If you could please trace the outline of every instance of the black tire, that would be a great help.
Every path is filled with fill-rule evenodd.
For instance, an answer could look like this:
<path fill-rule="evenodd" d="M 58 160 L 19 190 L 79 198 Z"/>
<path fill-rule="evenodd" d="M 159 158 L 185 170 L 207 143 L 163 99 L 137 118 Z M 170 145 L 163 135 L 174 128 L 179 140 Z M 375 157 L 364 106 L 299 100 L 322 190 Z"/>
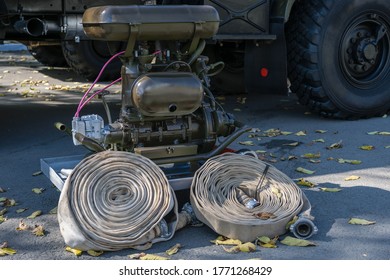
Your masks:
<path fill-rule="evenodd" d="M 88 80 L 92 81 L 96 79 L 101 69 L 104 65 L 111 57 L 110 51 L 106 42 L 89 40 L 91 41 L 82 41 L 78 43 L 71 41 L 62 41 L 62 49 L 66 60 L 69 65 L 75 72 Z M 120 77 L 120 71 L 122 64 L 119 58 L 116 58 L 107 66 L 100 79 L 104 81 L 114 80 Z"/>
<path fill-rule="evenodd" d="M 62 51 L 61 45 L 49 45 L 37 46 L 27 45 L 28 49 L 30 53 L 37 61 L 46 66 L 55 67 L 68 67 L 67 61 L 66 61 Z"/>
<path fill-rule="evenodd" d="M 288 68 L 292 91 L 297 94 L 301 103 L 324 115 L 343 119 L 369 117 L 381 115 L 387 112 L 390 108 L 390 0 L 353 0 L 347 1 L 325 0 L 313 0 L 311 1 L 297 1 L 290 16 L 290 20 L 286 29 L 289 63 Z"/>

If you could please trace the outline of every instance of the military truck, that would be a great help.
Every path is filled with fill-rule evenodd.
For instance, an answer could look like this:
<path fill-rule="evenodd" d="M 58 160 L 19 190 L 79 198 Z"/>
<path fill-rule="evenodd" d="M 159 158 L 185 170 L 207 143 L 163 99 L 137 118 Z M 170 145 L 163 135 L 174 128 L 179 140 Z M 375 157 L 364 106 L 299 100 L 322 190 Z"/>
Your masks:
<path fill-rule="evenodd" d="M 298 95 L 300 103 L 325 116 L 345 119 L 378 116 L 386 113 L 390 108 L 390 2 L 385 0 L 310 0 L 160 0 L 154 1 L 134 0 L 0 0 L 0 40 L 16 40 L 25 43 L 34 57 L 44 64 L 54 66 L 68 65 L 79 74 L 89 79 L 94 79 L 102 66 L 112 54 L 124 49 L 123 42 L 112 42 L 108 43 L 88 39 L 83 31 L 81 22 L 83 13 L 88 7 L 107 5 L 211 5 L 217 9 L 220 19 L 219 31 L 208 43 L 205 52 L 212 61 L 222 60 L 226 66 L 213 79 L 213 88 L 223 93 L 237 93 L 244 92 L 252 94 L 271 93 L 284 94 L 290 91 Z M 115 79 L 119 74 L 120 60 L 110 64 L 102 79 Z"/>

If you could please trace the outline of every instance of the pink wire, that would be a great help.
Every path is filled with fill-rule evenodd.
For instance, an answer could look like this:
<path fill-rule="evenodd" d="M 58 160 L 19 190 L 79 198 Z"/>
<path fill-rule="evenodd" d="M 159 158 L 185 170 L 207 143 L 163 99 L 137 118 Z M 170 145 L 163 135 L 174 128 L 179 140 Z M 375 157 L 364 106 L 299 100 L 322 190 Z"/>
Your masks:
<path fill-rule="evenodd" d="M 75 117 L 79 117 L 79 114 L 82 108 L 95 96 L 107 88 L 111 86 L 115 83 L 121 80 L 121 78 L 120 78 L 113 82 L 112 83 L 96 93 L 95 93 L 89 98 L 85 101 L 84 101 L 87 97 L 90 92 L 99 80 L 102 74 L 109 63 L 111 63 L 112 60 L 121 55 L 125 53 L 125 51 L 122 51 L 112 56 L 104 65 L 100 71 L 96 79 L 85 93 L 79 103 L 77 110 L 75 114 Z"/>

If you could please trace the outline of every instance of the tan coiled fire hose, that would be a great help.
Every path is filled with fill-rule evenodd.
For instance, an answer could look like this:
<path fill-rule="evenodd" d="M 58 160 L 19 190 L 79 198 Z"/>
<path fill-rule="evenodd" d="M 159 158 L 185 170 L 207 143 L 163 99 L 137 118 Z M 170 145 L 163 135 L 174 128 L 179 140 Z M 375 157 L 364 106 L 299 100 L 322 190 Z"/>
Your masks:
<path fill-rule="evenodd" d="M 93 249 L 97 250 L 112 251 L 135 247 L 149 242 L 153 243 L 170 239 L 173 235 L 176 227 L 178 212 L 175 195 L 163 171 L 152 161 L 144 157 L 132 153 L 108 151 L 94 154 L 81 161 L 74 169 L 66 181 L 60 196 L 58 208 L 58 217 L 61 233 L 67 245 L 82 250 L 88 250 Z M 170 222 L 163 218 L 172 213 Z"/>
<path fill-rule="evenodd" d="M 195 213 L 198 219 L 209 226 L 216 232 L 227 237 L 239 239 L 244 242 L 253 241 L 259 236 L 265 236 L 272 237 L 284 234 L 287 230 L 286 226 L 293 217 L 303 211 L 310 212 L 310 204 L 300 188 L 287 176 L 272 166 L 252 156 L 230 153 L 226 153 L 209 159 L 201 168 L 196 171 L 191 187 L 190 200 Z"/>

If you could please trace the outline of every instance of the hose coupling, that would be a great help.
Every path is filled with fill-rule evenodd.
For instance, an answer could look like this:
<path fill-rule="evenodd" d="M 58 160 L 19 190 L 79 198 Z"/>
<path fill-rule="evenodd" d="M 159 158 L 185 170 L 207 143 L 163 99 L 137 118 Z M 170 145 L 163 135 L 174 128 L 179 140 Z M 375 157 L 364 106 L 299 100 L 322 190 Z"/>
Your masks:
<path fill-rule="evenodd" d="M 318 232 L 318 228 L 315 225 L 312 220 L 305 217 L 300 216 L 296 222 L 290 226 L 290 230 L 296 238 L 303 239 L 307 239 L 311 237 Z"/>

